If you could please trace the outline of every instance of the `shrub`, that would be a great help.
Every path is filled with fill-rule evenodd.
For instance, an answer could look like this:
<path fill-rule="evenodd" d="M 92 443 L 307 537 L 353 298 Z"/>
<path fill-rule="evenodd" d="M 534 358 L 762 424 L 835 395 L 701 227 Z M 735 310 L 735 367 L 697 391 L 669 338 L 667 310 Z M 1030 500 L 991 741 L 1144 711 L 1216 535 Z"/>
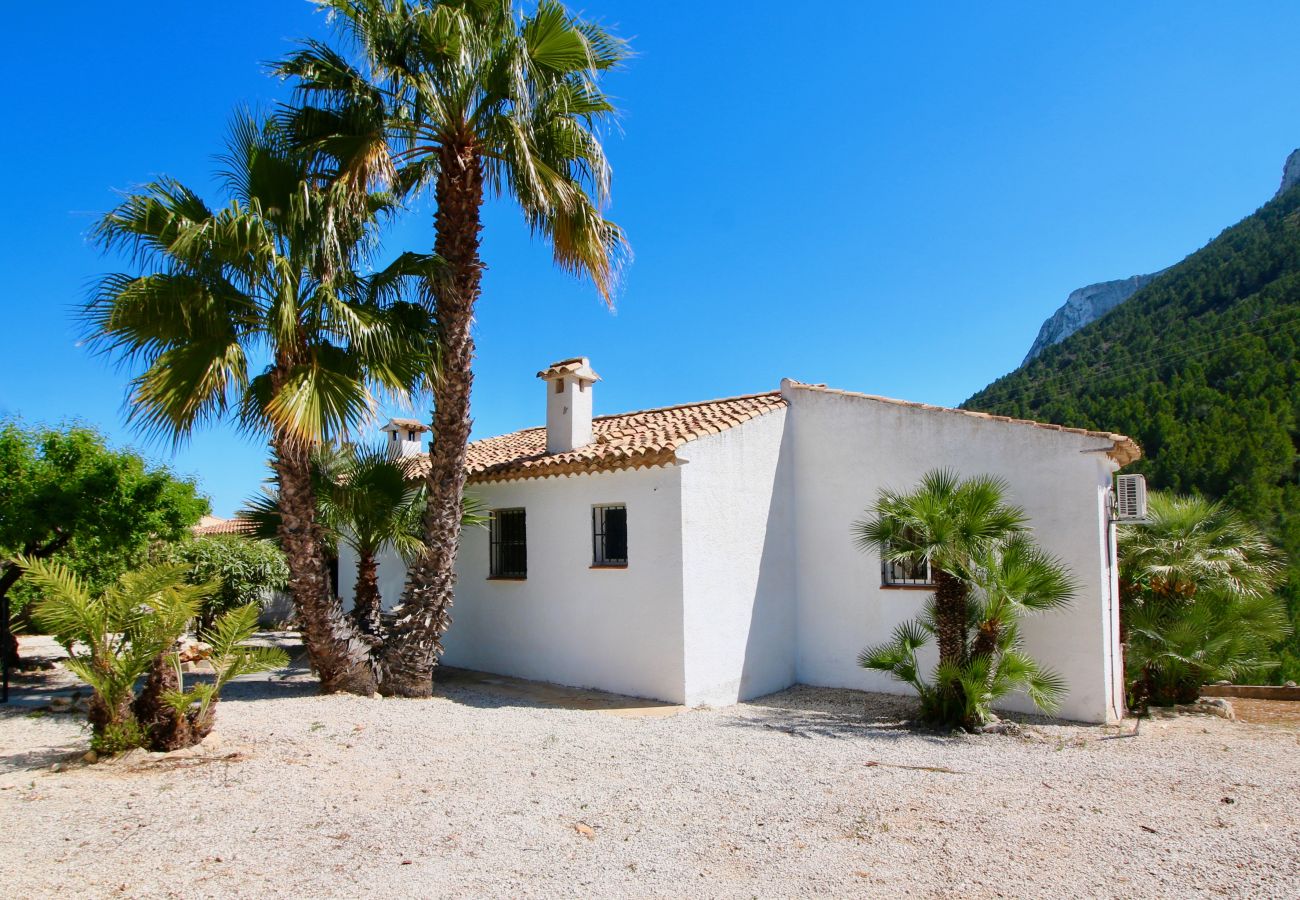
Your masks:
<path fill-rule="evenodd" d="M 189 568 L 178 564 L 152 565 L 123 575 L 105 591 L 92 596 L 80 578 L 63 565 L 47 561 L 22 559 L 28 577 L 43 593 L 33 605 L 33 617 L 70 652 L 66 667 L 93 689 L 88 719 L 92 729 L 92 749 L 110 754 L 140 746 L 169 750 L 198 741 L 211 729 L 211 711 L 220 690 L 232 677 L 287 665 L 283 651 L 243 646 L 256 627 L 256 607 L 252 604 L 223 613 L 204 636 L 213 647 L 214 681 L 184 689 L 176 646 L 188 623 L 197 615 L 205 598 L 216 590 L 214 583 L 188 584 Z M 136 683 L 147 674 L 144 689 L 136 696 Z"/>
<path fill-rule="evenodd" d="M 249 604 L 262 605 L 268 592 L 283 589 L 288 583 L 289 571 L 284 554 L 274 542 L 235 535 L 216 535 L 190 539 L 170 545 L 163 550 L 163 557 L 169 562 L 186 564 L 190 570 L 189 580 L 193 583 L 213 582 L 218 586 L 204 601 L 199 613 L 200 630 L 210 630 L 218 614 Z"/>

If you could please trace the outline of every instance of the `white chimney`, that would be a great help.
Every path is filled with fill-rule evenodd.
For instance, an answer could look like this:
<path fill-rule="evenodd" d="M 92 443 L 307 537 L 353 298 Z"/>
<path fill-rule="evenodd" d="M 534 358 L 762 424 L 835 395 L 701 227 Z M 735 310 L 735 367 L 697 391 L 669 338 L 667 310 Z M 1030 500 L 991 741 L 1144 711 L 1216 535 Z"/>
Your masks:
<path fill-rule="evenodd" d="M 592 443 L 592 385 L 600 378 L 590 367 L 588 357 L 559 360 L 537 375 L 545 382 L 547 399 L 547 453 L 551 454 L 567 452 Z"/>
<path fill-rule="evenodd" d="M 393 418 L 380 430 L 388 434 L 387 447 L 388 454 L 391 459 L 398 459 L 417 456 L 423 454 L 423 434 L 432 430 L 427 426 L 417 420 Z"/>

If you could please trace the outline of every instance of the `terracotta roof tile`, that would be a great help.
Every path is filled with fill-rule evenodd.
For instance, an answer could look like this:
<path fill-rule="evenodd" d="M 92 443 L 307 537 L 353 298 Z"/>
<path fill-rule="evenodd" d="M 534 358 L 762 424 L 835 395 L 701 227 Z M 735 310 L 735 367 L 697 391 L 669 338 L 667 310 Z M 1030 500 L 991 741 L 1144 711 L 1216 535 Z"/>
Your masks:
<path fill-rule="evenodd" d="M 466 466 L 470 482 L 500 481 L 667 465 L 675 461 L 677 448 L 689 441 L 730 428 L 787 405 L 778 391 L 593 418 L 593 443 L 584 447 L 558 454 L 546 454 L 546 427 L 531 428 L 470 443 Z M 427 457 L 421 457 L 422 467 L 427 469 Z"/>
<path fill-rule="evenodd" d="M 536 427 L 473 442 L 468 446 L 466 468 L 470 483 L 513 480 L 657 466 L 675 463 L 677 449 L 689 441 L 711 434 L 715 434 L 787 405 L 780 391 L 768 392 L 593 418 L 593 442 L 587 446 L 555 455 L 546 453 L 546 427 Z M 919 409 L 931 410 L 1097 438 L 1112 442 L 1106 451 L 1121 467 L 1141 457 L 1141 449 L 1127 436 L 900 400 L 786 380 L 783 385 Z M 417 477 L 427 471 L 428 456 L 411 457 L 412 474 Z"/>
<path fill-rule="evenodd" d="M 225 519 L 214 516 L 203 516 L 198 524 L 192 527 L 191 532 L 196 537 L 233 534 L 242 535 L 251 533 L 255 527 L 253 522 L 237 518 L 231 519 Z"/>

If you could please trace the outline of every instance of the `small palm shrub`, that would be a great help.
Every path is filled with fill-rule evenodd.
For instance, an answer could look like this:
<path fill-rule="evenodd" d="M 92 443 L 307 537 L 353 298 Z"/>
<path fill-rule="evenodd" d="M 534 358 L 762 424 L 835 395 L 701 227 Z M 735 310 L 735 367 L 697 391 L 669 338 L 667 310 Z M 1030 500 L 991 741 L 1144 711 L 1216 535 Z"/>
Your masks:
<path fill-rule="evenodd" d="M 1011 692 L 1022 689 L 1043 712 L 1055 712 L 1066 688 L 1060 676 L 1035 662 L 1023 649 L 1017 621 L 1026 614 L 1047 611 L 1067 604 L 1075 591 L 1074 581 L 1058 560 L 1039 549 L 1028 535 L 1025 511 L 1006 502 L 1006 483 L 991 477 L 962 478 L 947 469 L 928 472 L 911 493 L 883 491 L 868 516 L 853 526 L 859 548 L 878 552 L 883 560 L 928 567 L 935 591 L 921 616 L 899 626 L 889 642 L 865 649 L 858 659 L 862 667 L 886 672 L 915 688 L 921 700 L 920 718 L 933 724 L 974 729 L 991 720 L 993 706 Z M 918 664 L 917 652 L 933 640 L 938 646 L 940 659 L 928 678 Z"/>
<path fill-rule="evenodd" d="M 1148 706 L 1196 701 L 1202 684 L 1224 679 L 1240 681 L 1256 677 L 1278 665 L 1272 648 L 1291 631 L 1284 604 L 1274 593 L 1284 570 L 1281 556 L 1264 535 L 1224 505 L 1201 498 L 1151 492 L 1147 523 L 1122 527 L 1119 537 L 1122 629 L 1126 648 L 1125 663 L 1129 707 L 1140 712 Z"/>
<path fill-rule="evenodd" d="M 1027 536 L 1019 533 L 1000 548 L 986 550 L 973 558 L 967 573 L 970 600 L 964 631 L 967 652 L 958 660 L 939 660 L 929 678 L 922 671 L 917 652 L 937 637 L 936 602 L 932 596 L 921 615 L 898 626 L 889 641 L 861 652 L 858 663 L 865 668 L 886 672 L 915 689 L 920 700 L 920 718 L 928 723 L 973 730 L 993 720 L 995 705 L 1013 692 L 1023 691 L 1040 711 L 1055 713 L 1067 690 L 1063 677 L 1025 653 L 1018 622 L 1026 614 L 1046 611 L 1067 605 L 1076 587 L 1061 563 L 1035 546 Z"/>
<path fill-rule="evenodd" d="M 212 664 L 216 674 L 212 683 L 199 683 L 185 690 L 176 643 L 217 586 L 188 584 L 189 567 L 175 564 L 151 565 L 123 575 L 105 591 L 92 597 L 82 580 L 60 563 L 23 559 L 26 575 L 42 592 L 33 606 L 33 618 L 69 650 L 68 669 L 93 689 L 88 719 L 92 730 L 91 747 L 99 752 L 114 753 L 142 746 L 161 751 L 200 741 L 211 729 L 213 706 L 221 689 L 232 677 L 287 665 L 286 655 L 276 649 L 243 646 L 256 628 L 257 606 L 251 604 L 223 613 L 202 637 L 213 646 Z M 144 677 L 144 685 L 137 696 L 137 684 Z"/>

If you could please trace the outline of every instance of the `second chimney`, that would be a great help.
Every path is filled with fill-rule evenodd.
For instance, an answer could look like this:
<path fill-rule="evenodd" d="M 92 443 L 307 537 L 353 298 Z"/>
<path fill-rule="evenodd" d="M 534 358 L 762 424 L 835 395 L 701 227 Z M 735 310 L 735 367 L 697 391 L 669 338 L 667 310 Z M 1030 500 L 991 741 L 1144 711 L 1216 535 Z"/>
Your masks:
<path fill-rule="evenodd" d="M 380 430 L 388 434 L 387 451 L 390 459 L 399 459 L 423 455 L 424 450 L 423 445 L 423 434 L 431 429 L 419 421 L 409 419 L 393 418 Z"/>
<path fill-rule="evenodd" d="M 545 382 L 547 398 L 547 453 L 551 454 L 567 452 L 592 443 L 592 385 L 600 378 L 590 367 L 588 357 L 579 357 L 560 361 L 552 364 L 536 376 Z"/>

